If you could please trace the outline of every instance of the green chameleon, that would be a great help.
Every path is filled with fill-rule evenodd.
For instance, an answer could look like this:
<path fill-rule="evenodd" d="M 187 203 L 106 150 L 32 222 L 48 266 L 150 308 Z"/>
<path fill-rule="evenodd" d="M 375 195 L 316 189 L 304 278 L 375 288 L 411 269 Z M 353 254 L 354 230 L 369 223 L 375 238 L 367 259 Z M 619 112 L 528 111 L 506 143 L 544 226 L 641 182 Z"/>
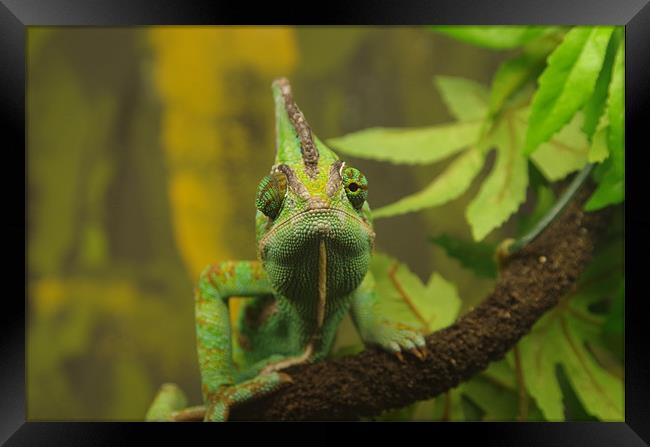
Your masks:
<path fill-rule="evenodd" d="M 377 345 L 401 358 L 403 350 L 424 358 L 425 339 L 418 331 L 393 320 L 377 311 L 373 277 L 368 271 L 375 238 L 367 199 L 368 182 L 361 172 L 342 161 L 316 137 L 293 99 L 287 79 L 277 79 L 272 86 L 275 105 L 277 144 L 276 159 L 270 173 L 261 180 L 257 193 L 256 233 L 258 245 L 258 261 L 229 261 L 208 266 L 201 275 L 195 294 L 196 333 L 206 421 L 225 421 L 232 406 L 270 393 L 291 382 L 291 377 L 282 370 L 292 365 L 320 361 L 328 355 L 343 316 L 348 310 L 364 343 Z M 236 349 L 241 355 L 240 366 L 234 364 L 228 304 L 229 297 L 255 297 L 242 307 Z M 147 420 L 168 420 L 173 409 L 175 388 L 168 385 L 162 389 L 148 413 Z"/>

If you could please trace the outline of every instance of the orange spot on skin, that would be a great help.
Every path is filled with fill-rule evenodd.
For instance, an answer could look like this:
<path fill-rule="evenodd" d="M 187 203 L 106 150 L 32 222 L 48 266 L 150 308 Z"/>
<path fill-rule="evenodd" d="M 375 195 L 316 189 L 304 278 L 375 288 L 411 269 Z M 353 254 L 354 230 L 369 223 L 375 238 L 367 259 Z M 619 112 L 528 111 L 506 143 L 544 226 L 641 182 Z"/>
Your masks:
<path fill-rule="evenodd" d="M 195 319 L 197 325 L 200 326 L 204 326 L 204 327 L 209 325 L 208 321 L 203 318 L 197 317 Z"/>
<path fill-rule="evenodd" d="M 208 278 L 210 283 L 213 287 L 217 288 L 217 282 L 225 281 L 229 278 L 235 275 L 235 262 L 225 262 L 218 264 L 212 265 L 210 269 L 208 274 Z"/>
<path fill-rule="evenodd" d="M 208 348 L 202 347 L 204 348 L 200 348 L 203 353 L 204 354 L 210 358 L 205 360 L 209 363 L 214 359 L 213 357 L 217 356 L 221 356 L 224 354 L 224 350 L 219 348 Z"/>
<path fill-rule="evenodd" d="M 212 287 L 216 288 L 215 279 L 215 278 L 219 278 L 222 274 L 222 270 L 220 265 L 212 265 L 207 275 L 208 280 L 209 282 Z"/>

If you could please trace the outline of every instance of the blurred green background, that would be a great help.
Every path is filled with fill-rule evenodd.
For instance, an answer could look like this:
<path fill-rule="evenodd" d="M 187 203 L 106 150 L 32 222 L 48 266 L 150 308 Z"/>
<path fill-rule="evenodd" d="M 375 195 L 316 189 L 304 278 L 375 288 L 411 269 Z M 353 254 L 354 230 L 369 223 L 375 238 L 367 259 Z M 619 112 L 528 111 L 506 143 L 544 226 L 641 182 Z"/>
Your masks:
<path fill-rule="evenodd" d="M 200 383 L 195 349 L 192 289 L 200 272 L 208 262 L 255 258 L 254 197 L 258 181 L 266 174 L 274 159 L 274 118 L 270 85 L 275 76 L 289 77 L 295 97 L 317 135 L 323 140 L 368 127 L 426 126 L 451 120 L 433 83 L 433 75 L 461 76 L 487 84 L 500 62 L 510 57 L 510 52 L 493 52 L 461 43 L 423 28 L 281 27 L 178 27 L 100 28 L 30 27 L 28 31 L 28 276 L 27 415 L 29 420 L 78 419 L 141 420 L 161 383 L 177 382 L 193 404 L 200 401 Z M 481 183 L 477 181 L 462 198 L 430 211 L 377 221 L 377 248 L 403 261 L 425 281 L 434 270 L 457 285 L 466 309 L 491 290 L 492 281 L 476 277 L 427 241 L 427 236 L 444 233 L 470 240 L 471 236 L 462 213 Z M 369 178 L 371 207 L 383 206 L 420 189 L 448 164 L 412 167 L 347 159 Z M 358 336 L 347 319 L 336 342 L 339 347 Z M 493 242 L 513 233 L 507 224 L 487 238 Z"/>

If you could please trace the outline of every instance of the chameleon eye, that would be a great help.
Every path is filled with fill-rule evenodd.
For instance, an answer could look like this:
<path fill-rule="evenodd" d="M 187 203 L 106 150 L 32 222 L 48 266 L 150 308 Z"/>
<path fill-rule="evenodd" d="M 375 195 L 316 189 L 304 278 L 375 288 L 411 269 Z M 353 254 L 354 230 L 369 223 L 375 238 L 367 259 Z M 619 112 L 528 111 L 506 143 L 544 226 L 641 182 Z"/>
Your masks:
<path fill-rule="evenodd" d="M 348 167 L 343 170 L 342 175 L 343 182 L 346 194 L 355 209 L 360 210 L 367 199 L 368 191 L 367 193 L 368 185 L 366 177 L 358 170 L 352 167 Z"/>
<path fill-rule="evenodd" d="M 280 172 L 275 172 L 270 175 L 265 176 L 260 182 L 258 187 L 256 199 L 256 205 L 257 209 L 267 216 L 272 219 L 276 218 L 282 206 L 287 189 L 287 180 L 285 175 Z"/>

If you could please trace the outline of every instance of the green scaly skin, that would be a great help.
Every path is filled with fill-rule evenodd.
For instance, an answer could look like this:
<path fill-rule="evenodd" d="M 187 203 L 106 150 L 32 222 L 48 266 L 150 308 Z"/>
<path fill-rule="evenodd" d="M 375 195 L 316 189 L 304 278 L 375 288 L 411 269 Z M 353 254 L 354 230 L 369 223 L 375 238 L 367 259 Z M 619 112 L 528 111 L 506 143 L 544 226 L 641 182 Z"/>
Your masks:
<path fill-rule="evenodd" d="M 348 167 L 314 135 L 292 98 L 287 79 L 277 79 L 272 87 L 275 102 L 277 145 L 276 159 L 269 175 L 260 183 L 257 200 L 256 230 L 259 260 L 228 262 L 208 266 L 201 275 L 195 294 L 197 343 L 207 421 L 225 421 L 233 405 L 271 393 L 291 382 L 290 376 L 280 371 L 290 366 L 322 360 L 328 355 L 341 320 L 348 310 L 364 342 L 380 346 L 400 357 L 404 350 L 423 358 L 425 340 L 418 331 L 394 321 L 378 313 L 375 307 L 378 297 L 374 290 L 374 280 L 368 270 L 375 237 L 367 198 L 367 180 L 358 170 Z M 240 365 L 235 366 L 233 359 L 228 297 L 257 297 L 244 305 L 238 325 L 240 336 L 235 342 Z M 175 407 L 149 411 L 158 420 L 168 418 Z M 181 401 L 158 396 L 156 402 Z"/>

